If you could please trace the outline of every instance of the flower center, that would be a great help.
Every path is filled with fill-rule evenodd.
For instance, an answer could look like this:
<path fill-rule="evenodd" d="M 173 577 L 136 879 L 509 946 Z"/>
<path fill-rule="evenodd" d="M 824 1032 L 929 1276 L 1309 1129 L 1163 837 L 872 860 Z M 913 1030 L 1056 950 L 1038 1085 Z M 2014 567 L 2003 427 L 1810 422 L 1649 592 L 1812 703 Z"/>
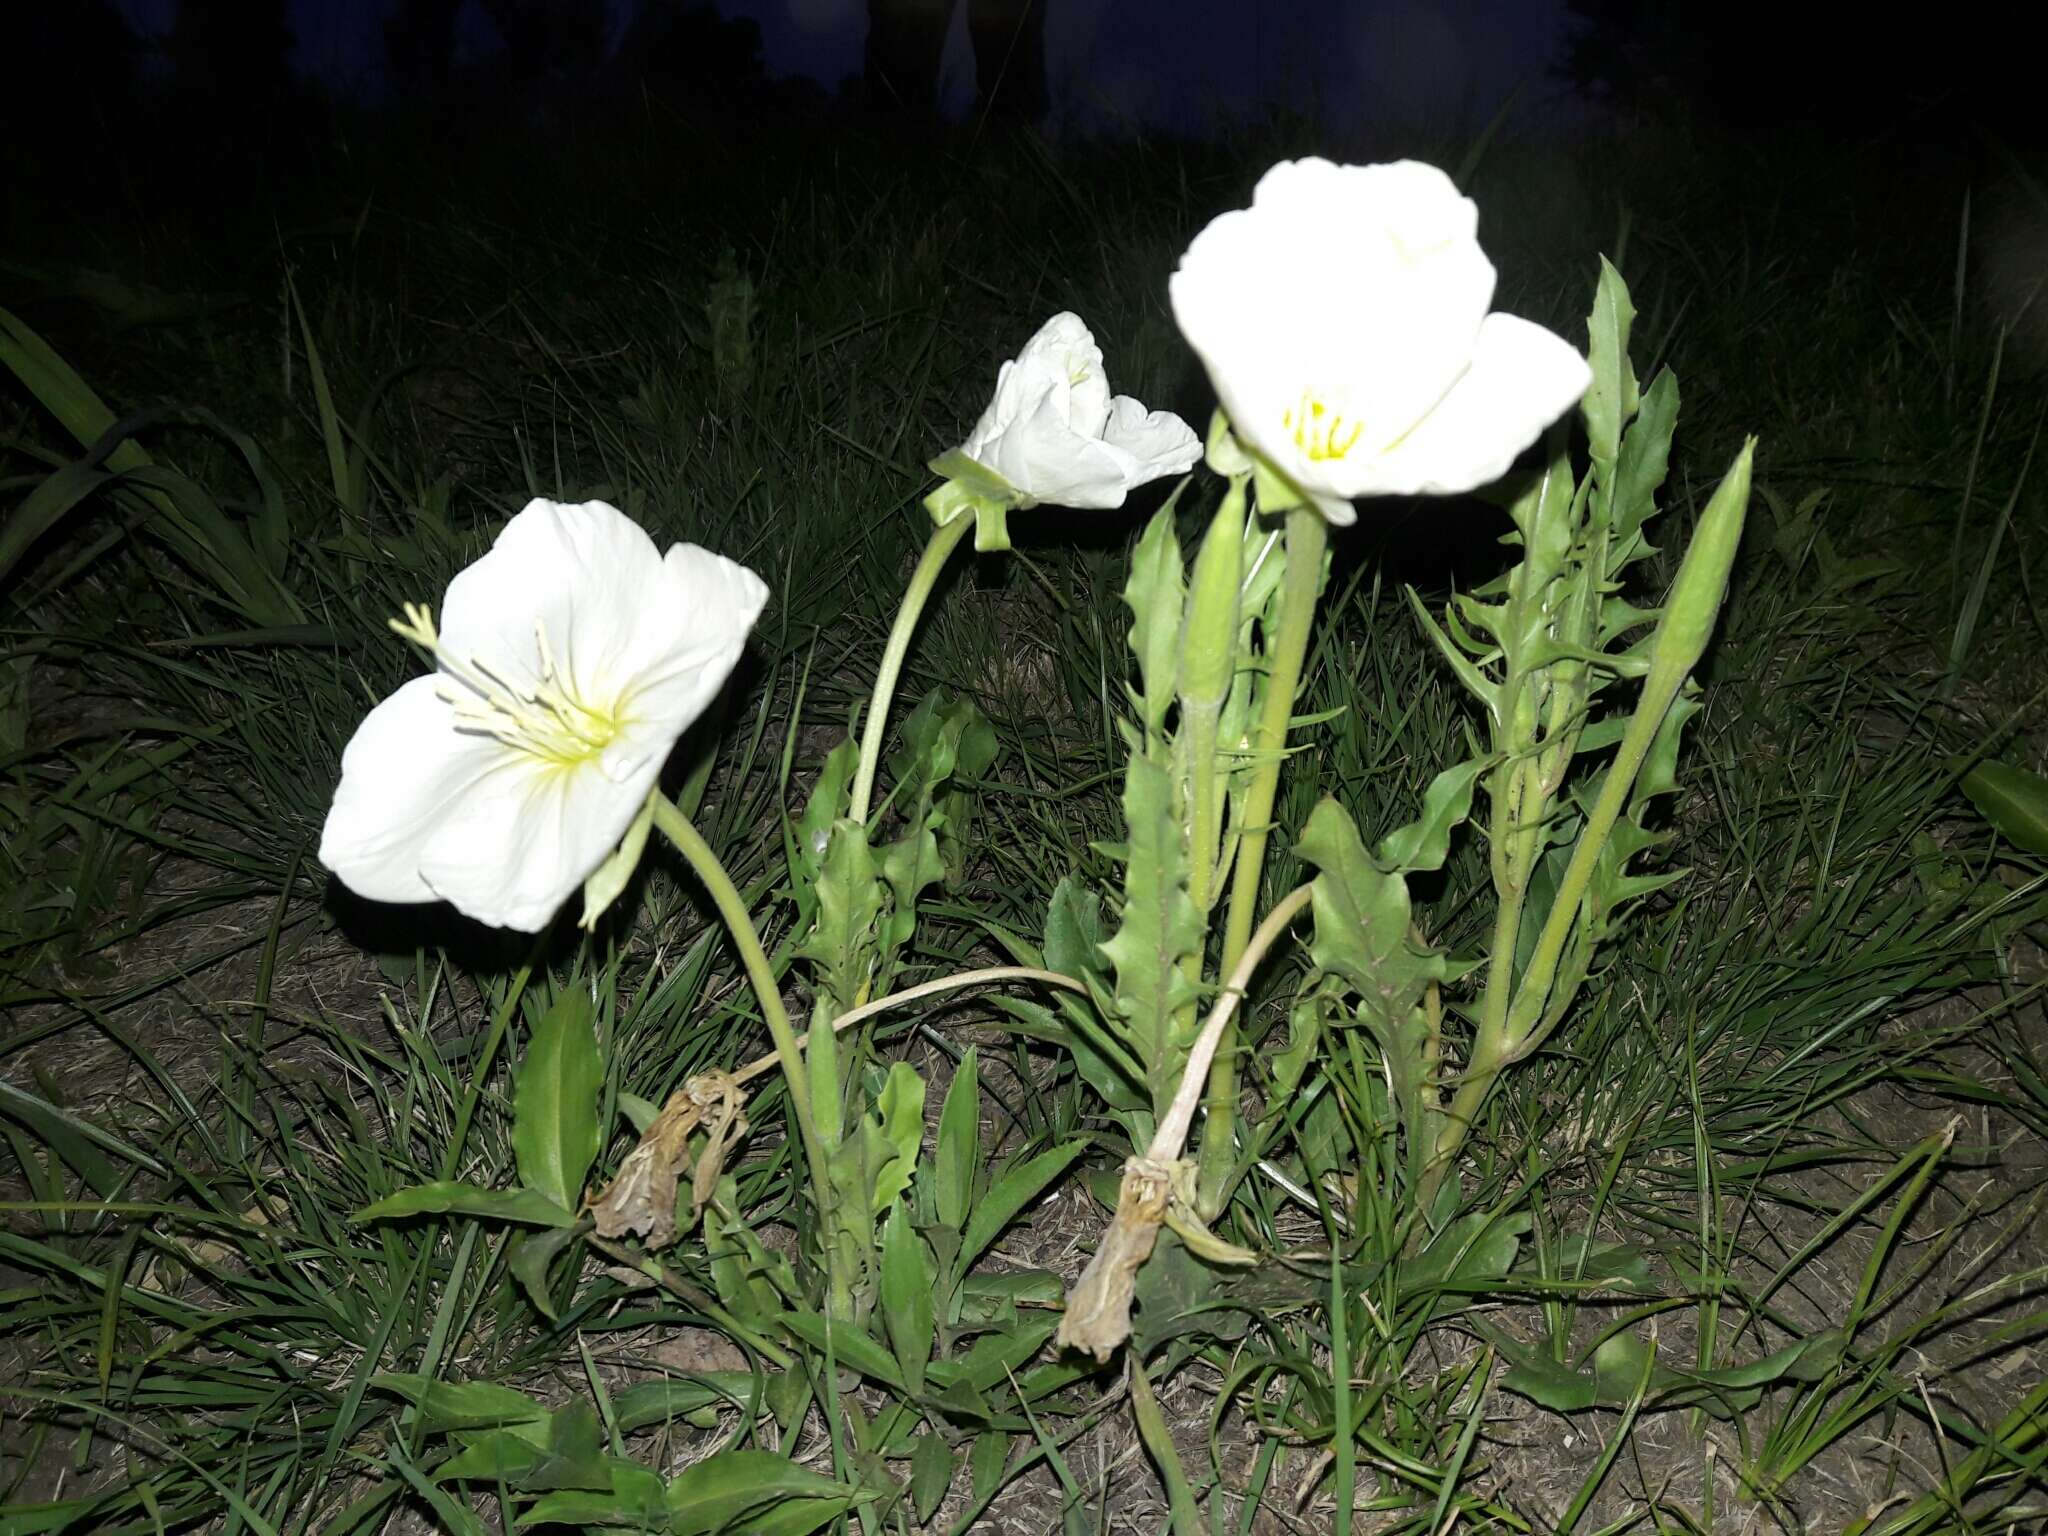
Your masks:
<path fill-rule="evenodd" d="M 1297 404 L 1282 412 L 1282 422 L 1298 449 L 1312 462 L 1341 460 L 1359 443 L 1365 424 L 1332 406 L 1312 390 L 1304 390 Z"/>
<path fill-rule="evenodd" d="M 390 620 L 392 630 L 428 651 L 446 677 L 436 691 L 452 707 L 457 729 L 492 736 L 508 746 L 556 766 L 571 767 L 599 756 L 618 734 L 621 723 L 614 708 L 594 708 L 574 695 L 552 652 L 544 625 L 536 621 L 535 634 L 540 660 L 538 680 L 529 686 L 515 686 L 481 657 L 458 658 L 443 646 L 425 605 L 406 604 L 404 620 Z"/>

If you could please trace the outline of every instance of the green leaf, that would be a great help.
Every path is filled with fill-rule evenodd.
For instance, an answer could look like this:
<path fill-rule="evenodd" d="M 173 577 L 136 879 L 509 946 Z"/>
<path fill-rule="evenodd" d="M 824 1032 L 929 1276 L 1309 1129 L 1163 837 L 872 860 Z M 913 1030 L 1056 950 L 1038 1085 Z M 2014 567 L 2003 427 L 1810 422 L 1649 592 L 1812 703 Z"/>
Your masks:
<path fill-rule="evenodd" d="M 546 1451 L 529 1437 L 510 1430 L 498 1429 L 470 1439 L 464 1448 L 434 1469 L 435 1478 L 446 1481 L 502 1482 L 514 1489 L 523 1486 L 522 1479 L 545 1459 Z"/>
<path fill-rule="evenodd" d="M 1640 412 L 1629 427 L 1621 445 L 1611 523 L 1618 549 L 1628 549 L 1632 536 L 1656 511 L 1655 496 L 1666 478 L 1670 448 L 1680 404 L 1678 384 L 1669 369 L 1663 369 L 1642 398 Z M 1619 567 L 1611 563 L 1605 575 L 1616 576 Z"/>
<path fill-rule="evenodd" d="M 1580 1412 L 1593 1407 L 1620 1408 L 1632 1400 L 1649 1353 L 1648 1342 L 1626 1331 L 1603 1340 L 1580 1369 L 1557 1361 L 1544 1344 L 1529 1345 L 1483 1323 L 1477 1327 L 1513 1364 L 1501 1379 L 1501 1386 L 1558 1413 Z M 1671 1368 L 1659 1362 L 1651 1370 L 1645 1400 L 1664 1410 L 1696 1406 L 1724 1419 L 1736 1418 L 1754 1407 L 1768 1388 L 1787 1381 L 1818 1382 L 1838 1366 L 1847 1346 L 1842 1329 L 1828 1329 L 1798 1340 L 1772 1354 L 1740 1366 L 1707 1370 Z"/>
<path fill-rule="evenodd" d="M 972 1390 L 994 1389 L 1038 1353 L 1057 1330 L 1059 1318 L 1047 1312 L 1031 1322 L 1015 1322 L 1004 1328 L 982 1333 L 967 1350 L 949 1360 L 932 1362 L 928 1374 L 930 1384 L 945 1389 L 956 1387 Z"/>
<path fill-rule="evenodd" d="M 978 1053 L 970 1045 L 957 1065 L 941 1111 L 930 1174 L 933 1183 L 932 1196 L 938 1222 L 957 1230 L 965 1227 L 981 1159 L 980 1138 L 980 1097 L 978 1085 Z"/>
<path fill-rule="evenodd" d="M 587 988 L 573 982 L 561 989 L 533 1029 L 516 1079 L 512 1138 L 519 1173 L 526 1186 L 571 1211 L 580 1206 L 585 1178 L 600 1148 L 596 1104 L 605 1071 L 593 1030 L 595 1005 Z"/>
<path fill-rule="evenodd" d="M 1416 947 L 1410 931 L 1411 901 L 1403 878 L 1378 867 L 1366 852 L 1351 818 L 1333 798 L 1327 797 L 1312 811 L 1295 851 L 1317 870 L 1311 903 L 1315 927 L 1309 953 L 1317 966 L 1345 982 L 1357 997 L 1357 1016 L 1373 1033 L 1392 1084 L 1405 1135 L 1411 1177 L 1420 1177 L 1423 1161 L 1435 1140 L 1438 1109 L 1433 1041 L 1421 1002 L 1429 985 L 1446 977 L 1444 956 Z"/>
<path fill-rule="evenodd" d="M 1587 430 L 1590 454 L 1604 479 L 1617 461 L 1622 426 L 1636 413 L 1639 403 L 1636 380 L 1628 356 L 1629 333 L 1635 314 L 1626 285 L 1620 274 L 1604 256 L 1590 320 L 1588 360 L 1593 380 L 1581 404 Z"/>
<path fill-rule="evenodd" d="M 1140 1436 L 1166 1484 L 1169 1500 L 1170 1528 L 1175 1536 L 1204 1536 L 1200 1512 L 1163 1415 L 1146 1376 L 1140 1355 L 1133 1353 L 1129 1363 L 1130 1396 Z"/>
<path fill-rule="evenodd" d="M 668 1529 L 671 1517 L 660 1475 L 625 1458 L 606 1456 L 593 1468 L 606 1474 L 609 1482 L 590 1489 L 566 1489 L 548 1493 L 531 1503 L 516 1524 L 522 1526 L 545 1524 L 620 1526 L 643 1532 Z"/>
<path fill-rule="evenodd" d="M 444 1434 L 460 1430 L 504 1428 L 525 1429 L 524 1437 L 538 1447 L 545 1447 L 551 1415 L 549 1408 L 520 1391 L 488 1381 L 449 1382 L 410 1373 L 381 1373 L 371 1378 L 368 1386 L 403 1397 L 420 1411 L 420 1427 L 428 1434 Z"/>
<path fill-rule="evenodd" d="M 584 904 L 577 925 L 586 932 L 593 930 L 599 919 L 625 889 L 640 865 L 652 824 L 654 804 L 651 796 L 628 828 L 620 843 L 586 879 L 583 886 Z"/>
<path fill-rule="evenodd" d="M 1510 1272 L 1532 1222 L 1528 1215 L 1499 1216 L 1474 1211 L 1447 1224 L 1420 1253 L 1400 1262 L 1398 1277 L 1403 1295 L 1414 1296 L 1438 1289 L 1477 1290 L 1501 1283 Z"/>
<path fill-rule="evenodd" d="M 998 752 L 998 741 L 991 723 L 971 699 L 951 696 L 937 688 L 923 697 L 901 727 L 902 746 L 889 760 L 896 783 L 912 785 L 908 808 L 933 802 L 947 782 L 956 777 L 978 779 L 988 770 Z"/>
<path fill-rule="evenodd" d="M 1011 1221 L 1064 1171 L 1089 1143 L 1085 1138 L 1071 1141 L 1043 1152 L 997 1177 L 976 1205 L 963 1233 L 962 1248 L 956 1264 L 961 1273 L 971 1266 Z"/>
<path fill-rule="evenodd" d="M 1049 1270 L 1031 1269 L 996 1272 L 979 1272 L 964 1277 L 960 1289 L 964 1296 L 992 1301 L 1005 1300 L 1009 1302 L 1048 1306 L 1058 1303 L 1066 1291 L 1066 1284 L 1059 1275 Z"/>
<path fill-rule="evenodd" d="M 934 1286 L 938 1277 L 925 1245 L 912 1226 L 903 1202 L 893 1201 L 882 1232 L 880 1271 L 880 1299 L 885 1324 L 904 1378 L 913 1393 L 923 1392 L 926 1366 L 934 1347 Z"/>
<path fill-rule="evenodd" d="M 1386 835 L 1374 855 L 1382 869 L 1398 874 L 1439 870 L 1447 854 L 1451 832 L 1469 817 L 1475 779 L 1487 764 L 1475 759 L 1439 772 L 1425 790 L 1422 812 L 1417 820 Z"/>
<path fill-rule="evenodd" d="M 1654 1295 L 1658 1289 L 1643 1251 L 1629 1244 L 1607 1242 L 1580 1234 L 1568 1234 L 1558 1242 L 1557 1251 L 1541 1266 L 1526 1262 L 1516 1272 L 1517 1277 L 1532 1280 L 1562 1280 L 1584 1285 L 1595 1285 L 1643 1295 Z"/>
<path fill-rule="evenodd" d="M 877 1101 L 880 1118 L 865 1118 L 869 1153 L 868 1173 L 870 1209 L 879 1214 L 910 1186 L 923 1136 L 925 1083 L 908 1063 L 899 1060 L 891 1064 Z"/>
<path fill-rule="evenodd" d="M 808 934 L 816 914 L 818 882 L 834 822 L 845 816 L 850 808 L 851 785 L 858 768 L 859 751 L 851 737 L 840 739 L 820 766 L 801 815 L 793 824 L 785 815 L 782 825 L 785 862 L 788 875 L 788 891 L 795 910 L 792 933 Z M 785 781 L 791 770 L 796 737 L 793 732 L 784 746 L 782 769 Z"/>
<path fill-rule="evenodd" d="M 1501 687 L 1489 680 L 1470 654 L 1438 624 L 1413 588 L 1403 588 L 1411 611 L 1429 639 L 1469 693 L 1484 706 L 1498 727 L 1501 720 Z M 1472 652 L 1483 657 L 1487 652 L 1475 645 Z"/>
<path fill-rule="evenodd" d="M 1008 1453 L 1012 1438 L 1009 1433 L 990 1431 L 978 1435 L 970 1453 L 970 1480 L 972 1501 L 978 1506 L 985 1502 L 1001 1485 L 1008 1461 Z"/>
<path fill-rule="evenodd" d="M 1649 698 L 1661 679 L 1667 687 L 1690 675 L 1704 653 L 1719 614 L 1742 537 L 1750 495 L 1756 439 L 1747 439 L 1700 516 L 1663 607 L 1663 614 L 1648 647 L 1652 668 L 1644 696 Z"/>
<path fill-rule="evenodd" d="M 630 1092 L 621 1091 L 617 1096 L 617 1105 L 620 1112 L 629 1122 L 636 1134 L 644 1136 L 660 1112 L 659 1106 L 648 1100 Z"/>
<path fill-rule="evenodd" d="M 884 957 L 892 956 L 910 941 L 915 931 L 918 899 L 924 890 L 944 879 L 945 869 L 935 832 L 928 826 L 921 826 L 884 848 L 880 868 L 892 896 L 890 906 L 878 921 L 878 942 Z"/>
<path fill-rule="evenodd" d="M 820 1520 L 849 1507 L 863 1496 L 859 1491 L 822 1476 L 773 1453 L 753 1448 L 722 1451 L 686 1469 L 669 1483 L 666 1498 L 671 1536 L 708 1536 L 735 1528 L 740 1519 L 768 1504 L 812 1500 L 824 1506 Z"/>
<path fill-rule="evenodd" d="M 954 1458 L 945 1441 L 937 1434 L 926 1432 L 917 1437 L 911 1460 L 910 1494 L 914 1513 L 920 1524 L 929 1524 L 950 1486 L 954 1473 Z"/>
<path fill-rule="evenodd" d="M 44 477 L 0 523 L 0 582 L 45 534 L 63 520 L 74 508 L 92 499 L 108 487 L 119 483 L 119 477 L 98 469 L 96 460 L 90 458 L 62 466 Z"/>
<path fill-rule="evenodd" d="M 1180 817 L 1175 812 L 1171 773 L 1165 763 L 1133 741 L 1122 802 L 1129 831 L 1122 922 L 1115 937 L 1102 946 L 1102 953 L 1116 972 L 1116 1004 L 1146 1070 L 1152 1105 L 1163 1107 L 1177 1087 L 1190 1040 L 1182 1037 L 1198 996 L 1182 965 L 1198 952 L 1203 938 L 1202 920 L 1187 891 L 1187 856 Z"/>
<path fill-rule="evenodd" d="M 743 1322 L 758 1329 L 771 1327 L 780 1317 L 780 1301 L 775 1284 L 768 1278 L 780 1266 L 786 1271 L 787 1261 L 778 1255 L 771 1255 L 738 1213 L 740 1201 L 730 1172 L 719 1177 L 714 1198 L 702 1211 L 704 1247 L 719 1300 Z"/>
<path fill-rule="evenodd" d="M 730 1536 L 808 1536 L 822 1526 L 839 1520 L 848 1505 L 837 1500 L 821 1499 L 784 1501 L 749 1514 L 727 1529 Z M 849 1497 L 849 1502 L 858 1499 L 858 1495 Z M 996 547 L 1006 549 L 1005 543 Z"/>
<path fill-rule="evenodd" d="M 836 1013 L 856 1008 L 868 977 L 875 927 L 882 907 L 883 891 L 865 829 L 848 817 L 832 823 L 815 887 L 816 921 L 796 953 L 818 965 L 820 982 L 833 1001 Z"/>
<path fill-rule="evenodd" d="M 833 826 L 848 811 L 852 781 L 858 767 L 858 747 L 850 740 L 842 740 L 827 756 L 812 787 L 805 808 L 794 829 L 793 846 L 788 850 L 792 885 L 800 894 L 799 906 L 816 881 L 823 864 Z"/>
<path fill-rule="evenodd" d="M 753 1404 L 756 1412 L 760 1411 L 767 1378 L 742 1371 L 704 1371 L 682 1376 L 638 1382 L 613 1395 L 613 1414 L 621 1434 L 676 1421 L 694 1423 L 703 1412 Z"/>
<path fill-rule="evenodd" d="M 908 1393 L 908 1387 L 892 1355 L 856 1324 L 849 1321 L 837 1321 L 831 1324 L 831 1345 L 833 1354 L 839 1366 L 850 1368 L 902 1393 Z M 778 1319 L 790 1333 L 822 1355 L 826 1347 L 826 1319 L 808 1309 L 792 1308 Z"/>
<path fill-rule="evenodd" d="M 89 1121 L 6 1082 L 0 1080 L 0 1113 L 20 1121 L 103 1198 L 112 1196 L 125 1178 L 98 1150 L 105 1146 L 137 1165 L 156 1173 L 163 1170 L 154 1160 L 113 1137 Z"/>
<path fill-rule="evenodd" d="M 1977 764 L 1961 781 L 1962 790 L 1990 826 L 2013 845 L 2033 854 L 2048 856 L 2048 778 L 2002 762 L 1986 760 Z"/>
<path fill-rule="evenodd" d="M 492 1191 L 457 1181 L 435 1181 L 403 1190 L 354 1213 L 352 1220 L 360 1222 L 383 1220 L 425 1214 L 463 1214 L 516 1223 L 556 1227 L 574 1226 L 576 1217 L 546 1194 L 530 1189 Z"/>
<path fill-rule="evenodd" d="M 402 1448 L 394 1447 L 386 1454 L 385 1465 L 396 1472 L 425 1502 L 435 1518 L 439 1530 L 450 1536 L 485 1536 L 486 1528 L 474 1512 L 454 1500 L 446 1490 L 429 1481 Z M 251 1526 L 261 1529 L 252 1513 L 230 1496 L 237 1515 L 248 1513 Z"/>
<path fill-rule="evenodd" d="M 514 1239 L 510 1248 L 509 1268 L 537 1310 L 550 1322 L 559 1321 L 549 1281 L 549 1271 L 556 1257 L 582 1234 L 576 1226 L 554 1228 L 538 1234 L 524 1234 Z"/>
<path fill-rule="evenodd" d="M 1668 834 L 1651 829 L 1648 820 L 1652 799 L 1678 790 L 1677 767 L 1684 729 L 1700 708 L 1694 685 L 1686 684 L 1686 695 L 1673 700 L 1642 762 L 1625 815 L 1614 826 L 1595 863 L 1586 898 L 1590 918 L 1587 937 L 1596 944 L 1614 935 L 1633 903 L 1682 876 L 1684 870 L 1667 870 L 1654 875 L 1631 874 L 1630 861 L 1668 841 Z"/>
<path fill-rule="evenodd" d="M 613 1487 L 613 1473 L 609 1458 L 605 1455 L 603 1430 L 590 1403 L 575 1399 L 552 1414 L 547 1429 L 547 1438 L 537 1462 L 521 1476 L 520 1487 L 531 1492 L 564 1489 L 607 1491 Z"/>
<path fill-rule="evenodd" d="M 1135 1294 L 1137 1310 L 1131 1334 L 1134 1359 L 1150 1355 L 1160 1344 L 1184 1336 L 1198 1336 L 1229 1342 L 1243 1338 L 1251 1323 L 1245 1311 L 1229 1300 L 1229 1275 L 1192 1254 L 1178 1234 L 1168 1229 L 1159 1233 L 1152 1256 L 1138 1272 Z"/>
<path fill-rule="evenodd" d="M 1082 1078 L 1113 1109 L 1130 1112 L 1150 1109 L 1142 1074 L 1120 1048 L 1122 1042 L 1108 1038 L 1106 1020 L 1120 1020 L 1115 1001 L 1101 974 L 1102 927 L 1100 897 L 1070 874 L 1057 883 L 1047 911 L 1043 960 L 1045 967 L 1083 981 L 1089 990 L 1084 998 L 1062 990 L 1055 1005 L 1067 1024 L 1053 1036 L 1068 1049 Z M 1052 1019 L 1052 1011 L 1032 1003 L 1033 1016 Z"/>
<path fill-rule="evenodd" d="M 1134 614 L 1127 642 L 1137 659 L 1140 678 L 1140 714 L 1148 740 L 1157 736 L 1175 699 L 1184 599 L 1184 566 L 1176 532 L 1173 505 L 1171 501 L 1151 519 L 1133 550 L 1123 598 Z"/>

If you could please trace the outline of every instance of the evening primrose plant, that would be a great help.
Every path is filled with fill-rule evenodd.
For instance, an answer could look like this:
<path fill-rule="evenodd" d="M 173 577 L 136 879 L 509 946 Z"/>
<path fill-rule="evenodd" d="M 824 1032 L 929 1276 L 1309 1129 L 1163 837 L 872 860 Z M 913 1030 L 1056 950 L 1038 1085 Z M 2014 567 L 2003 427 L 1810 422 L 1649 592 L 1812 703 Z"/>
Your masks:
<path fill-rule="evenodd" d="M 586 1255 L 666 1290 L 780 1376 L 746 1395 L 748 1422 L 793 1434 L 815 1404 L 832 1434 L 832 1478 L 735 1448 L 666 1483 L 528 1399 L 425 1419 L 461 1445 L 443 1479 L 495 1480 L 535 1520 L 700 1528 L 807 1530 L 853 1511 L 872 1527 L 902 1505 L 926 1521 L 966 1459 L 972 1520 L 1048 1413 L 1080 1412 L 1062 1393 L 1126 1343 L 1164 1229 L 1212 1275 L 1271 1254 L 1273 1231 L 1239 1219 L 1247 1178 L 1269 1179 L 1320 1213 L 1333 1239 L 1385 1211 L 1373 1275 L 1479 1288 L 1508 1274 L 1524 1228 L 1465 1210 L 1459 1169 L 1498 1080 L 1562 1029 L 1630 907 L 1678 876 L 1638 866 L 1661 840 L 1650 806 L 1675 787 L 1681 735 L 1745 519 L 1750 447 L 1711 497 L 1661 608 L 1626 598 L 1665 474 L 1678 397 L 1668 373 L 1641 389 L 1629 363 L 1630 299 L 1617 271 L 1601 269 L 1586 351 L 1491 306 L 1494 284 L 1472 204 L 1433 166 L 1284 163 L 1190 244 L 1167 296 L 1221 403 L 1204 443 L 1181 419 L 1111 393 L 1101 352 L 1079 316 L 1056 314 L 1010 363 L 966 441 L 934 461 L 930 540 L 908 584 L 865 708 L 786 821 L 780 880 L 743 893 L 658 776 L 667 753 L 723 687 L 769 594 L 744 567 L 689 545 L 666 553 L 614 508 L 533 503 L 448 591 L 439 624 L 421 607 L 397 625 L 437 666 L 377 706 L 348 750 L 321 857 L 347 884 L 378 901 L 447 900 L 483 922 L 538 932 L 579 888 L 586 928 L 619 898 L 654 831 L 677 848 L 717 908 L 774 1050 L 688 1079 L 661 1107 L 611 1092 L 588 985 L 533 1000 L 513 1111 L 521 1190 L 422 1185 L 368 1209 L 375 1220 L 454 1209 L 526 1227 L 510 1267 L 548 1317 L 578 1306 Z M 1111 514 L 1143 485 L 1189 473 L 1202 458 L 1219 491 L 1190 559 L 1181 532 L 1204 495 L 1183 480 L 1135 540 L 1124 585 L 1130 664 L 1116 683 L 1123 829 L 1104 877 L 1061 880 L 1035 935 L 977 919 L 1009 963 L 913 978 L 919 927 L 937 887 L 965 901 L 979 786 L 996 770 L 996 736 L 971 701 L 931 693 L 898 718 L 894 694 L 940 575 L 970 529 L 983 554 L 1009 550 L 1013 516 L 1043 502 Z M 1315 785 L 1319 721 L 1296 713 L 1335 528 L 1372 516 L 1381 498 L 1467 494 L 1499 502 L 1515 567 L 1418 622 L 1479 710 L 1469 756 L 1418 786 L 1419 817 L 1367 844 L 1353 807 L 1324 794 L 1299 825 L 1277 825 L 1282 775 Z M 987 1165 L 977 1055 L 964 1053 L 930 1130 L 924 1079 L 875 1039 L 875 1022 L 970 986 L 989 988 L 1017 1035 L 1065 1053 L 1096 1114 L 1004 1165 Z M 1120 1164 L 1113 1216 L 1080 1276 L 984 1265 L 997 1236 L 1092 1150 Z M 1453 955 L 1418 913 L 1408 880 L 1442 868 L 1480 793 L 1493 908 L 1479 949 Z M 1130 1392 L 1185 1525 L 1185 1489 L 1134 1348 Z M 793 1136 L 754 1138 L 749 1095 L 774 1074 Z M 1268 892 L 1267 850 L 1281 836 L 1311 873 L 1294 891 Z M 638 1139 L 593 1189 L 614 1106 Z M 1259 1095 L 1247 1095 L 1239 1064 L 1279 1017 Z M 1338 1410 L 1340 1506 L 1349 1507 L 1353 1418 Z M 1590 467 L 1578 474 L 1562 417 L 1578 405 Z M 1329 1289 L 1338 1336 L 1353 1302 L 1333 1253 Z M 838 1395 L 849 1371 L 883 1396 L 858 1410 Z M 1532 470 L 1514 466 L 1552 428 Z"/>

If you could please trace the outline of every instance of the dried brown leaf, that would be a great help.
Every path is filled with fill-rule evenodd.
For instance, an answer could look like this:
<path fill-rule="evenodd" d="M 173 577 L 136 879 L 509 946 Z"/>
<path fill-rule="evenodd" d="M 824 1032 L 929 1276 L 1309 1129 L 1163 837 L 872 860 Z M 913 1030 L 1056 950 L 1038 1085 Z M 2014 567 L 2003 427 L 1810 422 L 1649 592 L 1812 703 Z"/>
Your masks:
<path fill-rule="evenodd" d="M 675 1206 L 689 1137 L 702 1126 L 707 1141 L 691 1172 L 693 1214 L 709 1197 L 727 1156 L 747 1130 L 743 1092 L 728 1074 L 714 1070 L 690 1078 L 672 1094 L 614 1178 L 590 1208 L 598 1235 L 612 1240 L 629 1234 L 641 1236 L 650 1250 L 664 1247 L 676 1237 Z"/>
<path fill-rule="evenodd" d="M 1173 1191 L 1175 1165 L 1136 1155 L 1124 1164 L 1115 1214 L 1095 1254 L 1070 1293 L 1056 1338 L 1060 1347 L 1087 1351 L 1105 1363 L 1130 1334 L 1130 1314 L 1137 1272 L 1151 1254 Z"/>

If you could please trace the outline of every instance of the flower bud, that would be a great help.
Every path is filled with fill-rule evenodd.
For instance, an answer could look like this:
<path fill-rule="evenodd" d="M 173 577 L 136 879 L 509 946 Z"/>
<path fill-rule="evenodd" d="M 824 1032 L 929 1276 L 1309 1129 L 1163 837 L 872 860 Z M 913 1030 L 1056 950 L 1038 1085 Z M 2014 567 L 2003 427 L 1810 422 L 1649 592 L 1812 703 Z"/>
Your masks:
<path fill-rule="evenodd" d="M 1673 687 L 1692 671 L 1702 657 L 1715 624 L 1741 538 L 1750 491 L 1755 438 L 1749 438 L 1717 489 L 1698 523 L 1671 588 L 1651 650 L 1651 679 L 1645 690 L 1654 689 L 1660 680 Z"/>

